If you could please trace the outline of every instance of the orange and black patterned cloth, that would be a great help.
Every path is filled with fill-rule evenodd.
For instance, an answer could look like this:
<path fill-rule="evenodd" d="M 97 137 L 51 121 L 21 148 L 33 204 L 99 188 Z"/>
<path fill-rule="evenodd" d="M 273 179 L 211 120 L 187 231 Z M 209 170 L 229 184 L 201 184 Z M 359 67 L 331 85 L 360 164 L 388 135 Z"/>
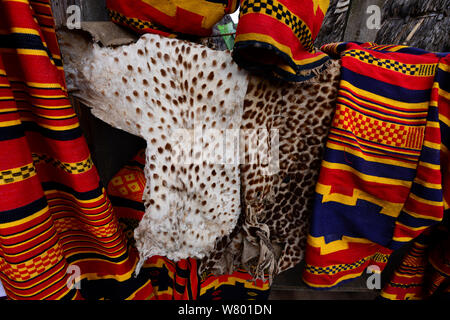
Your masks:
<path fill-rule="evenodd" d="M 80 291 L 73 289 L 73 274 L 80 270 L 82 279 L 99 279 L 113 274 L 120 278 L 130 274 L 133 264 L 128 255 L 126 241 L 92 160 L 75 112 L 68 99 L 61 59 L 49 0 L 1 0 L 0 5 L 0 279 L 9 298 L 14 299 L 81 299 Z"/>
<path fill-rule="evenodd" d="M 315 288 L 329 288 L 361 275 L 369 265 L 374 265 L 383 270 L 392 251 L 400 248 L 430 227 L 437 224 L 443 219 L 445 210 L 450 209 L 450 53 L 431 53 L 419 49 L 395 45 L 382 46 L 369 43 L 343 43 L 326 45 L 323 50 L 332 55 L 337 54 L 342 60 L 341 78 L 335 113 L 325 149 L 318 182 L 316 186 L 316 196 L 306 253 L 306 264 L 303 276 L 305 282 Z"/>
<path fill-rule="evenodd" d="M 237 28 L 233 56 L 234 60 L 243 68 L 272 77 L 292 82 L 306 81 L 312 78 L 325 67 L 329 59 L 328 55 L 314 48 L 314 41 L 320 29 L 329 5 L 329 0 L 241 0 L 240 7 L 240 17 Z"/>
<path fill-rule="evenodd" d="M 137 250 L 132 246 L 129 229 L 123 229 L 122 225 L 135 226 L 144 212 L 142 197 L 144 178 L 142 157 L 138 156 L 132 164 L 121 171 L 110 183 L 111 201 L 101 183 L 80 127 L 77 116 L 68 99 L 59 49 L 49 0 L 1 0 L 0 8 L 0 279 L 9 299 L 214 299 L 230 297 L 234 299 L 266 299 L 269 293 L 269 283 L 253 281 L 247 273 L 239 272 L 218 277 L 197 274 L 197 261 L 193 259 L 183 260 L 176 263 L 165 258 L 156 256 L 147 260 L 138 277 L 134 277 L 134 270 L 138 260 Z"/>
<path fill-rule="evenodd" d="M 409 249 L 403 257 L 400 264 L 382 290 L 380 297 L 381 299 L 396 300 L 420 300 L 429 299 L 450 300 L 450 215 L 443 222 L 427 230 L 421 235 L 413 241 Z"/>
<path fill-rule="evenodd" d="M 173 0 L 169 1 L 165 0 L 107 0 L 106 4 L 111 20 L 116 23 L 129 28 L 139 33 L 154 33 L 170 37 L 174 37 L 178 34 L 185 34 L 199 36 L 207 36 L 211 35 L 213 26 L 222 19 L 224 15 L 235 11 L 239 5 L 238 0 Z"/>

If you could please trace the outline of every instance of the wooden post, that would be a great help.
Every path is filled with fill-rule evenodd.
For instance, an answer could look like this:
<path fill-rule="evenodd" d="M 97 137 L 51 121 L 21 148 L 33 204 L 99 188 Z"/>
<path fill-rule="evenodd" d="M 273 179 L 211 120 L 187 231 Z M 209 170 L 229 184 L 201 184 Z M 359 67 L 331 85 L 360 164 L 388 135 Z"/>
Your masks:
<path fill-rule="evenodd" d="M 67 12 L 67 8 L 72 5 L 76 5 L 80 7 L 81 15 L 81 21 L 108 21 L 109 19 L 106 8 L 105 0 L 98 0 L 94 1 L 90 0 L 52 0 L 51 3 L 56 26 L 57 29 L 65 25 L 68 17 Z"/>

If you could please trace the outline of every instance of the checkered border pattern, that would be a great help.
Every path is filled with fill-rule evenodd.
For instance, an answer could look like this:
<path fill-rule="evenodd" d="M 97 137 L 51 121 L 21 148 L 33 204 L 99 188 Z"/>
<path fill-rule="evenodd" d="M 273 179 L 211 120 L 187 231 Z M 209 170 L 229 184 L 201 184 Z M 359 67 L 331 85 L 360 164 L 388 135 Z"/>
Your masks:
<path fill-rule="evenodd" d="M 431 76 L 435 74 L 436 69 L 436 65 L 434 64 L 417 65 L 413 64 L 404 64 L 394 60 L 382 59 L 377 58 L 365 51 L 353 49 L 344 52 L 341 56 L 350 56 L 356 58 L 361 61 L 380 67 L 390 70 L 400 72 L 406 75 L 427 76 Z"/>
<path fill-rule="evenodd" d="M 171 33 L 174 33 L 165 28 L 158 25 L 154 24 L 149 21 L 145 21 L 135 18 L 130 18 L 123 15 L 116 11 L 109 9 L 107 9 L 107 10 L 112 21 L 123 25 L 127 25 L 137 30 L 151 29 L 160 31 L 173 34 Z"/>
<path fill-rule="evenodd" d="M 336 114 L 333 126 L 339 128 L 352 131 L 353 134 L 362 139 L 394 147 L 403 148 L 409 144 L 407 140 L 409 127 L 381 121 L 373 118 L 368 117 L 360 113 L 350 109 L 341 107 L 336 110 Z"/>
<path fill-rule="evenodd" d="M 416 287 L 421 287 L 424 285 L 421 283 L 414 283 L 404 284 L 392 282 L 389 282 L 389 286 L 397 288 L 402 288 L 404 289 Z"/>
<path fill-rule="evenodd" d="M 98 237 L 103 238 L 110 237 L 116 234 L 119 229 L 119 224 L 118 220 L 111 221 L 106 224 L 98 226 L 88 225 L 84 225 L 75 219 L 68 217 L 63 218 L 58 218 L 54 220 L 54 224 L 56 229 L 59 233 L 63 233 L 69 231 L 76 232 L 80 231 L 83 233 L 87 232 L 92 235 Z"/>
<path fill-rule="evenodd" d="M 34 278 L 38 276 L 58 263 L 63 256 L 63 252 L 61 246 L 55 244 L 55 246 L 46 251 L 42 254 L 33 258 L 22 263 L 16 264 L 11 264 L 5 263 L 2 267 L 3 272 L 7 277 L 16 281 L 26 281 L 30 279 Z"/>
<path fill-rule="evenodd" d="M 377 252 L 371 258 L 372 261 L 376 262 L 387 263 L 390 256 L 389 254 L 384 254 Z"/>
<path fill-rule="evenodd" d="M 26 165 L 19 168 L 15 168 L 7 170 L 1 171 L 0 172 L 0 184 L 7 184 L 16 182 L 24 180 L 29 178 L 33 175 L 34 175 L 36 171 L 34 165 L 31 163 Z"/>
<path fill-rule="evenodd" d="M 51 164 L 71 174 L 78 174 L 83 173 L 89 170 L 93 167 L 93 162 L 90 156 L 87 159 L 80 162 L 72 163 L 66 163 L 56 159 L 54 159 L 44 154 L 40 154 L 32 153 L 34 166 L 42 162 Z"/>
<path fill-rule="evenodd" d="M 334 275 L 340 272 L 356 269 L 357 268 L 364 264 L 371 257 L 366 257 L 352 264 L 342 264 L 334 265 L 323 267 L 319 267 L 307 264 L 305 267 L 306 271 L 312 274 L 320 275 L 321 274 Z"/>
<path fill-rule="evenodd" d="M 240 16 L 250 13 L 258 13 L 265 14 L 274 18 L 284 23 L 290 28 L 308 51 L 313 53 L 315 51 L 314 48 L 312 36 L 310 31 L 307 25 L 298 17 L 291 12 L 282 4 L 276 1 L 270 0 L 250 0 L 248 1 L 244 1 L 240 10 L 241 10 Z"/>

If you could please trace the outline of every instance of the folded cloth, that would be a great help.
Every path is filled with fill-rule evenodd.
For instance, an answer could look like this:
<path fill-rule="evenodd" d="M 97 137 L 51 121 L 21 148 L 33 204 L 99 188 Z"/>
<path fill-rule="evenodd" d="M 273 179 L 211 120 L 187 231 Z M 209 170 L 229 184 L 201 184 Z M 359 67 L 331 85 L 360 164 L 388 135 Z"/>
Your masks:
<path fill-rule="evenodd" d="M 393 300 L 449 299 L 450 295 L 450 227 L 450 215 L 447 215 L 443 222 L 426 230 L 417 238 L 413 242 L 410 248 L 403 257 L 400 264 L 384 287 L 379 298 Z"/>
<path fill-rule="evenodd" d="M 313 287 L 324 288 L 335 286 L 345 280 L 357 277 L 371 264 L 384 268 L 391 252 L 417 236 L 430 226 L 441 220 L 450 200 L 449 182 L 450 110 L 449 98 L 450 78 L 450 55 L 430 53 L 422 50 L 403 46 L 380 46 L 372 44 L 343 43 L 326 45 L 321 49 L 332 54 L 339 54 L 342 58 L 341 80 L 335 113 L 326 148 L 316 189 L 316 198 L 306 253 L 306 265 L 303 276 L 306 283 Z"/>
<path fill-rule="evenodd" d="M 211 34 L 213 26 L 222 19 L 225 14 L 233 13 L 237 8 L 239 4 L 238 0 L 218 0 L 214 1 L 204 0 L 107 0 L 106 4 L 111 20 L 116 23 L 127 27 L 139 33 L 154 33 L 166 36 L 174 37 L 176 33 L 203 36 L 207 36 Z"/>
<path fill-rule="evenodd" d="M 329 5 L 329 0 L 241 0 L 240 17 L 236 32 L 236 36 L 233 54 L 234 60 L 243 68 L 269 76 L 292 82 L 298 82 L 310 79 L 322 71 L 329 58 L 326 54 L 315 49 L 313 45 Z"/>

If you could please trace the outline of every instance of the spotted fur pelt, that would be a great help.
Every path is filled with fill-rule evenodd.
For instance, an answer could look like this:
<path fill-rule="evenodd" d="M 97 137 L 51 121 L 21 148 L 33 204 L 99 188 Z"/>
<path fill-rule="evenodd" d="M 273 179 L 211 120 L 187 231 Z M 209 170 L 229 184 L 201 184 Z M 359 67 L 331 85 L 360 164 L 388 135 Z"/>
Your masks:
<path fill-rule="evenodd" d="M 221 139 L 241 126 L 244 96 L 247 90 L 248 78 L 246 72 L 240 70 L 232 61 L 230 52 L 214 51 L 201 45 L 150 34 L 143 35 L 136 43 L 115 48 L 101 47 L 87 42 L 73 34 L 60 36 L 69 88 L 76 88 L 74 95 L 91 108 L 94 115 L 115 127 L 142 137 L 147 141 L 145 174 L 146 184 L 143 199 L 147 210 L 135 233 L 136 244 L 140 254 L 140 263 L 150 256 L 161 255 L 176 260 L 190 257 L 203 258 L 210 253 L 217 238 L 228 235 L 235 227 L 241 210 L 239 162 L 227 141 L 226 152 Z"/>
<path fill-rule="evenodd" d="M 266 80 L 251 76 L 244 102 L 244 112 L 241 126 L 242 132 L 250 132 L 248 142 L 242 142 L 245 160 L 241 164 L 241 186 L 243 194 L 243 214 L 241 221 L 231 235 L 218 240 L 213 254 L 205 258 L 200 265 L 200 272 L 213 272 L 217 274 L 230 273 L 238 267 L 243 267 L 252 273 L 255 278 L 271 278 L 275 275 L 296 265 L 303 257 L 314 195 L 314 190 L 320 168 L 322 152 L 333 115 L 340 74 L 340 62 L 334 59 L 325 71 L 313 81 L 295 85 Z M 265 160 L 250 164 L 249 159 L 255 159 L 255 149 L 250 146 L 256 141 L 260 144 L 257 154 L 267 156 Z"/>

